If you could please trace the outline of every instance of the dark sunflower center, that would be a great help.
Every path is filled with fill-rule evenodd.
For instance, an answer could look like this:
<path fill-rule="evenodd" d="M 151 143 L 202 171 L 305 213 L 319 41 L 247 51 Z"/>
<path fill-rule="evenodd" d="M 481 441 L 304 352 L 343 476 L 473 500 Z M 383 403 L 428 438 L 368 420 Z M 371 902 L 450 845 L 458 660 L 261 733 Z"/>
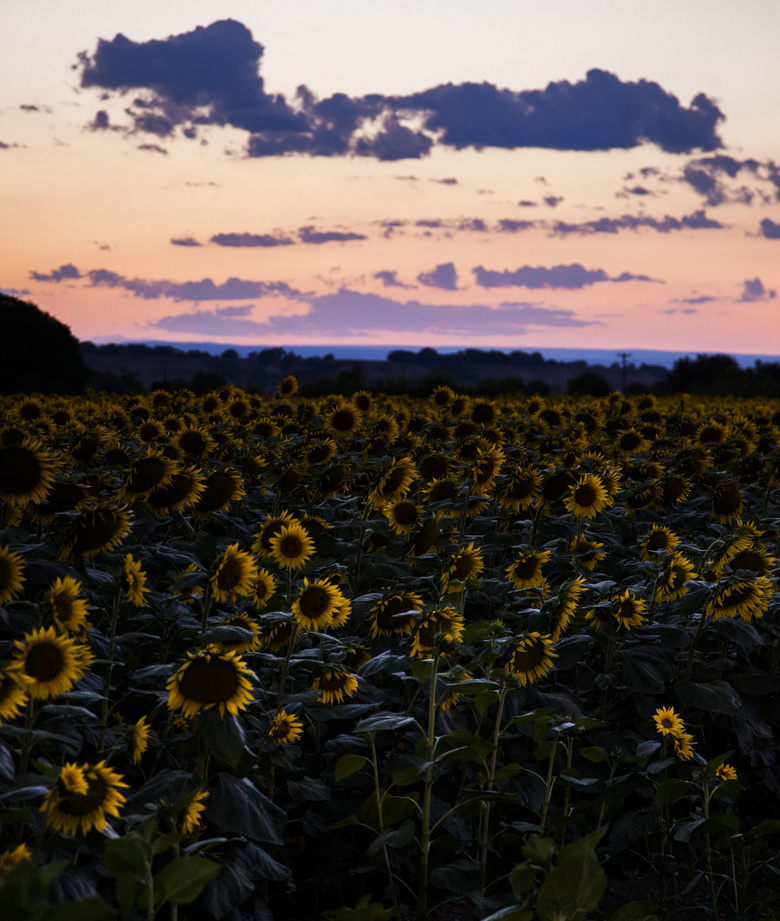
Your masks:
<path fill-rule="evenodd" d="M 185 501 L 191 495 L 196 484 L 195 478 L 189 474 L 180 473 L 175 475 L 168 485 L 154 490 L 148 501 L 155 508 L 165 508 L 173 506 Z"/>
<path fill-rule="evenodd" d="M 528 558 L 516 561 L 513 567 L 513 572 L 518 579 L 524 580 L 528 580 L 535 577 L 539 568 L 539 561 L 537 557 L 533 556 Z"/>
<path fill-rule="evenodd" d="M 667 583 L 668 589 L 672 591 L 676 591 L 684 585 L 687 580 L 688 572 L 683 567 L 673 566 L 670 571 Z"/>
<path fill-rule="evenodd" d="M 457 486 L 451 481 L 444 481 L 434 484 L 430 492 L 429 498 L 432 503 L 448 500 L 455 501 L 458 496 Z"/>
<path fill-rule="evenodd" d="M 388 473 L 384 478 L 380 486 L 380 491 L 384 496 L 389 495 L 403 487 L 406 475 L 406 470 L 402 468 L 395 468 Z"/>
<path fill-rule="evenodd" d="M 255 595 L 258 601 L 263 601 L 269 597 L 271 589 L 269 583 L 264 579 L 258 579 L 255 590 Z"/>
<path fill-rule="evenodd" d="M 49 682 L 59 677 L 63 670 L 64 664 L 64 658 L 62 652 L 56 645 L 48 643 L 39 643 L 30 648 L 25 658 L 25 672 L 32 678 L 40 682 Z"/>
<path fill-rule="evenodd" d="M 475 570 L 477 566 L 477 560 L 470 556 L 464 556 L 455 560 L 452 567 L 452 573 L 454 578 L 462 581 L 470 576 Z"/>
<path fill-rule="evenodd" d="M 180 437 L 178 441 L 179 446 L 188 454 L 199 456 L 206 450 L 207 444 L 201 434 L 196 431 L 185 431 Z"/>
<path fill-rule="evenodd" d="M 224 560 L 218 572 L 216 581 L 219 589 L 224 592 L 229 592 L 235 590 L 240 584 L 244 576 L 244 569 L 239 560 L 233 557 L 229 557 Z"/>
<path fill-rule="evenodd" d="M 119 532 L 121 525 L 121 519 L 113 511 L 104 509 L 88 513 L 80 522 L 73 548 L 75 552 L 80 553 L 90 552 L 102 548 L 111 542 Z"/>
<path fill-rule="evenodd" d="M 289 719 L 284 718 L 275 725 L 272 731 L 273 736 L 278 739 L 284 739 L 292 732 L 293 728 Z"/>
<path fill-rule="evenodd" d="M 535 481 L 529 477 L 527 478 L 517 478 L 512 481 L 507 491 L 508 497 L 513 499 L 520 500 L 526 499 L 533 494 L 535 487 Z"/>
<path fill-rule="evenodd" d="M 331 420 L 331 427 L 340 432 L 349 432 L 355 427 L 356 421 L 354 414 L 347 409 L 343 409 L 337 411 L 333 416 Z"/>
<path fill-rule="evenodd" d="M 653 532 L 649 537 L 646 544 L 647 551 L 670 550 L 670 543 L 669 536 L 663 532 Z"/>
<path fill-rule="evenodd" d="M 203 658 L 192 660 L 179 679 L 179 690 L 184 698 L 203 704 L 225 703 L 231 699 L 239 687 L 239 680 L 235 665 L 230 661 L 213 656 L 209 659 Z"/>
<path fill-rule="evenodd" d="M 288 560 L 292 560 L 296 559 L 304 553 L 304 549 L 303 544 L 299 536 L 292 534 L 287 534 L 278 542 L 278 551 L 282 557 Z"/>
<path fill-rule="evenodd" d="M 408 599 L 403 597 L 395 597 L 387 600 L 384 604 L 381 609 L 377 611 L 376 620 L 377 626 L 385 630 L 398 630 L 402 628 L 413 620 L 414 615 L 410 614 L 405 622 L 401 623 L 392 620 L 397 616 L 411 610 L 413 606 L 412 602 Z"/>
<path fill-rule="evenodd" d="M 221 472 L 215 472 L 208 477 L 204 490 L 195 507 L 198 513 L 216 511 L 228 503 L 234 496 L 237 490 L 236 482 L 228 474 Z"/>
<path fill-rule="evenodd" d="M 622 450 L 632 451 L 637 449 L 641 444 L 642 439 L 639 434 L 632 432 L 627 432 L 619 439 L 619 445 Z"/>
<path fill-rule="evenodd" d="M 446 476 L 449 465 L 447 458 L 443 455 L 439 454 L 430 455 L 423 460 L 420 465 L 420 472 L 425 479 L 440 478 Z"/>
<path fill-rule="evenodd" d="M 741 492 L 737 484 L 730 484 L 717 490 L 713 499 L 713 508 L 716 514 L 728 514 L 735 513 L 740 507 L 742 500 Z"/>
<path fill-rule="evenodd" d="M 543 486 L 542 493 L 544 499 L 549 502 L 553 502 L 561 498 L 569 486 L 570 482 L 568 474 L 564 473 L 558 473 L 551 476 Z"/>
<path fill-rule="evenodd" d="M 598 497 L 598 493 L 593 485 L 586 483 L 578 486 L 574 492 L 574 499 L 576 504 L 584 508 L 589 508 L 596 504 Z"/>
<path fill-rule="evenodd" d="M 766 574 L 768 571 L 764 558 L 759 554 L 753 551 L 741 551 L 728 563 L 733 570 L 750 570 L 759 574 Z"/>
<path fill-rule="evenodd" d="M 332 692 L 345 689 L 349 677 L 339 672 L 327 672 L 320 678 L 319 685 L 319 690 Z"/>
<path fill-rule="evenodd" d="M 54 614 L 57 619 L 63 622 L 67 622 L 73 614 L 73 606 L 72 599 L 63 592 L 60 592 L 52 597 L 52 605 L 54 609 Z"/>
<path fill-rule="evenodd" d="M 327 615 L 331 606 L 331 596 L 323 586 L 313 585 L 307 587 L 302 593 L 299 599 L 299 603 L 301 611 L 304 617 L 310 620 L 316 621 Z"/>
<path fill-rule="evenodd" d="M 260 543 L 266 552 L 271 552 L 271 539 L 280 533 L 286 522 L 282 520 L 273 520 L 266 524 L 260 537 Z"/>
<path fill-rule="evenodd" d="M 514 650 L 510 664 L 511 668 L 521 673 L 526 673 L 530 672 L 539 666 L 545 661 L 546 651 L 544 643 L 535 639 L 532 641 L 526 642 L 520 647 Z"/>
<path fill-rule="evenodd" d="M 419 520 L 419 513 L 417 508 L 413 502 L 402 502 L 393 507 L 393 516 L 395 521 L 402 526 L 406 526 L 414 524 Z"/>
<path fill-rule="evenodd" d="M 619 601 L 615 610 L 615 616 L 618 618 L 623 620 L 632 618 L 636 613 L 636 607 L 634 601 L 630 599 L 624 599 Z"/>
<path fill-rule="evenodd" d="M 0 451 L 0 492 L 13 496 L 22 495 L 33 491 L 40 487 L 43 472 L 41 464 L 34 452 L 20 446 L 11 445 Z"/>
<path fill-rule="evenodd" d="M 725 600 L 721 602 L 722 606 L 730 608 L 734 608 L 753 601 L 755 597 L 753 586 L 747 585 L 745 586 L 738 586 L 734 587 Z"/>
<path fill-rule="evenodd" d="M 82 816 L 104 808 L 108 787 L 105 781 L 99 776 L 89 776 L 88 792 L 84 794 L 71 794 L 60 797 L 57 803 L 57 810 L 71 816 Z"/>
<path fill-rule="evenodd" d="M 315 464 L 325 461 L 331 456 L 330 447 L 329 445 L 320 445 L 312 448 L 308 453 L 307 458 L 310 463 Z"/>

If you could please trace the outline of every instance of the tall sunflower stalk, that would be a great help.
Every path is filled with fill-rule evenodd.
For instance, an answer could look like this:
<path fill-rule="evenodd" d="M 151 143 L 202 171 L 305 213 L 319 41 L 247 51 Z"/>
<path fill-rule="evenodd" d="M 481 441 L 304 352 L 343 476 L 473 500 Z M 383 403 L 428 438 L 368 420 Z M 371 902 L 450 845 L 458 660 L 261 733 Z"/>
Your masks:
<path fill-rule="evenodd" d="M 103 685 L 103 698 L 101 710 L 101 722 L 102 728 L 98 751 L 102 755 L 104 751 L 109 712 L 109 697 L 116 645 L 116 635 L 119 611 L 121 603 L 121 585 L 117 584 L 113 596 L 111 618 L 109 629 L 109 646 L 106 669 Z"/>
<path fill-rule="evenodd" d="M 433 768 L 432 763 L 434 756 L 435 742 L 436 692 L 437 675 L 441 654 L 437 651 L 434 656 L 430 678 L 430 687 L 428 705 L 428 715 L 426 739 L 426 758 L 428 765 L 425 770 L 423 802 L 421 819 L 419 887 L 418 894 L 418 920 L 423 921 L 427 918 L 427 905 L 431 827 L 431 810 L 433 779 Z"/>
<path fill-rule="evenodd" d="M 499 743 L 501 734 L 501 723 L 505 702 L 509 688 L 508 684 L 503 682 L 499 696 L 497 712 L 493 730 L 491 758 L 486 789 L 488 793 L 492 791 L 495 779 Z M 479 848 L 482 879 L 482 890 L 485 891 L 487 868 L 487 856 L 489 841 L 489 821 L 492 802 L 488 801 L 483 803 L 480 818 L 480 835 Z"/>

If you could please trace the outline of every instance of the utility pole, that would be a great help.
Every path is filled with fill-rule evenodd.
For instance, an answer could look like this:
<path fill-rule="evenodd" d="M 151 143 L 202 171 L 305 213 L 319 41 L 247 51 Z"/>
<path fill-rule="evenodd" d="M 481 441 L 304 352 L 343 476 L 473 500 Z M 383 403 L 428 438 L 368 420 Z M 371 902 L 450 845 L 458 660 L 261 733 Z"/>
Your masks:
<path fill-rule="evenodd" d="M 625 352 L 617 353 L 618 357 L 622 358 L 622 391 L 625 395 L 626 390 L 627 376 L 627 358 L 631 357 L 632 353 Z"/>

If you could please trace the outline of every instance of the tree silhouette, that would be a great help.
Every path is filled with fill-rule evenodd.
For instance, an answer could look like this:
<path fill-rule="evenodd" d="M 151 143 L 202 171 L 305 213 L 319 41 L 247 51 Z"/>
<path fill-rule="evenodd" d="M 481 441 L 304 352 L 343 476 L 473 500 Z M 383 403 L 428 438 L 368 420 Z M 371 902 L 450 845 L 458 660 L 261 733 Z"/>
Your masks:
<path fill-rule="evenodd" d="M 69 327 L 31 303 L 0 293 L 0 394 L 31 392 L 50 393 L 83 393 L 90 373 L 80 353 L 78 340 L 72 335 Z"/>

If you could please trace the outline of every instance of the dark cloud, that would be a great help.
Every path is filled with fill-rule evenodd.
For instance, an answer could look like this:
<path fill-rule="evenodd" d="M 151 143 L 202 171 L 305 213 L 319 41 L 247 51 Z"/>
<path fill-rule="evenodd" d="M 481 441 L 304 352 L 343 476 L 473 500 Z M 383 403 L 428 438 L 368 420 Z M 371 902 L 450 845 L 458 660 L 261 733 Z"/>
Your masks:
<path fill-rule="evenodd" d="M 551 232 L 558 237 L 572 234 L 589 235 L 600 233 L 616 234 L 620 230 L 629 229 L 635 231 L 644 228 L 652 229 L 660 233 L 667 233 L 674 230 L 693 229 L 722 229 L 725 225 L 708 217 L 702 209 L 680 219 L 666 215 L 663 219 L 644 216 L 623 215 L 619 218 L 610 218 L 604 217 L 597 220 L 578 223 L 555 222 Z"/>
<path fill-rule="evenodd" d="M 43 106 L 35 104 L 22 104 L 18 106 L 20 110 L 29 113 L 41 113 L 52 114 L 53 110 L 48 106 Z"/>
<path fill-rule="evenodd" d="M 24 146 L 17 143 L 6 143 L 0 140 L 0 150 L 5 149 L 19 148 Z"/>
<path fill-rule="evenodd" d="M 753 159 L 739 160 L 727 155 L 718 154 L 713 156 L 698 158 L 688 163 L 683 170 L 682 181 L 707 200 L 708 204 L 715 206 L 728 202 L 737 202 L 749 204 L 757 192 L 745 186 L 731 190 L 722 178 L 734 179 L 743 171 L 754 178 L 770 178 L 762 175 L 761 164 Z"/>
<path fill-rule="evenodd" d="M 56 269 L 52 270 L 50 274 L 39 273 L 34 271 L 30 273 L 32 278 L 37 281 L 58 283 L 64 280 L 73 280 L 83 278 L 78 269 L 73 264 L 65 264 Z"/>
<path fill-rule="evenodd" d="M 452 186 L 458 184 L 458 178 L 447 177 L 442 179 L 432 179 L 431 181 L 435 182 L 439 184 L 448 185 Z"/>
<path fill-rule="evenodd" d="M 448 334 L 525 335 L 530 329 L 548 327 L 580 327 L 599 324 L 594 321 L 579 320 L 571 310 L 540 307 L 523 303 L 506 303 L 494 308 L 483 305 L 458 306 L 425 304 L 415 300 L 403 302 L 376 295 L 342 289 L 333 294 L 309 298 L 309 311 L 306 315 L 272 316 L 267 322 L 254 321 L 243 315 L 229 318 L 222 308 L 194 311 L 162 318 L 154 326 L 169 331 L 228 336 L 281 334 L 288 335 L 301 334 L 346 337 L 358 337 L 382 331 Z"/>
<path fill-rule="evenodd" d="M 624 187 L 620 192 L 616 193 L 616 197 L 627 198 L 630 196 L 646 197 L 645 196 L 653 197 L 657 194 L 642 186 L 635 186 L 630 188 Z"/>
<path fill-rule="evenodd" d="M 754 302 L 758 301 L 771 300 L 776 298 L 776 290 L 766 290 L 761 280 L 757 277 L 754 279 L 744 281 L 742 294 L 739 299 L 740 302 Z"/>
<path fill-rule="evenodd" d="M 24 298 L 31 293 L 29 289 L 20 289 L 0 287 L 0 293 L 19 298 Z"/>
<path fill-rule="evenodd" d="M 691 305 L 697 305 L 716 301 L 719 298 L 703 295 L 694 297 L 686 298 L 674 299 L 674 302 L 683 303 Z"/>
<path fill-rule="evenodd" d="M 259 234 L 245 233 L 222 233 L 214 235 L 210 238 L 210 242 L 225 247 L 271 247 L 293 245 L 295 241 L 289 237 L 281 235 Z"/>
<path fill-rule="evenodd" d="M 549 195 L 544 197 L 545 204 L 554 209 L 563 200 L 562 196 Z"/>
<path fill-rule="evenodd" d="M 462 219 L 457 222 L 456 227 L 458 230 L 465 231 L 479 232 L 484 233 L 488 232 L 488 227 L 485 221 L 480 218 L 472 218 L 468 219 Z"/>
<path fill-rule="evenodd" d="M 449 263 L 437 265 L 435 269 L 427 273 L 420 273 L 417 277 L 417 281 L 424 285 L 450 291 L 457 290 L 458 275 L 452 262 Z"/>
<path fill-rule="evenodd" d="M 78 63 L 81 86 L 134 97 L 127 108 L 131 129 L 167 138 L 178 130 L 192 138 L 200 125 L 229 125 L 250 133 L 246 151 L 251 158 L 296 153 L 318 156 L 359 155 L 386 161 L 422 158 L 437 144 L 459 149 L 536 147 L 563 150 L 629 149 L 649 141 L 668 152 L 714 151 L 722 145 L 715 129 L 724 117 L 714 102 L 700 92 L 687 108 L 654 81 L 624 82 L 607 71 L 591 69 L 583 80 L 553 82 L 543 89 L 514 91 L 486 83 L 446 84 L 405 96 L 370 95 L 354 98 L 340 92 L 319 101 L 308 87 L 300 86 L 292 103 L 266 91 L 259 70 L 263 49 L 244 25 L 234 20 L 224 20 L 164 39 L 136 43 L 120 34 L 111 40 L 100 39 L 94 53 L 81 52 Z M 109 127 L 97 118 L 91 125 L 96 129 Z"/>
<path fill-rule="evenodd" d="M 532 289 L 559 288 L 574 290 L 585 288 L 600 282 L 655 281 L 647 276 L 624 272 L 615 277 L 611 277 L 602 269 L 586 269 L 580 264 L 552 266 L 551 268 L 524 266 L 514 271 L 505 270 L 501 271 L 488 270 L 480 266 L 472 269 L 477 285 L 485 288 L 508 287 L 524 287 Z"/>
<path fill-rule="evenodd" d="M 328 231 L 327 232 L 317 231 L 310 226 L 300 228 L 298 232 L 300 241 L 306 244 L 322 244 L 330 242 L 341 242 L 358 241 L 367 239 L 366 235 L 350 232 Z"/>
<path fill-rule="evenodd" d="M 407 289 L 410 288 L 414 288 L 415 286 L 406 284 L 398 280 L 396 270 L 384 270 L 375 273 L 372 277 L 375 279 L 380 280 L 385 287 L 395 287 Z"/>
<path fill-rule="evenodd" d="M 258 70 L 263 48 L 244 25 L 234 20 L 222 20 L 189 32 L 158 40 L 136 43 L 119 33 L 111 41 L 100 39 L 92 56 L 85 52 L 79 54 L 80 86 L 125 94 L 131 91 L 142 91 L 126 110 L 136 129 L 166 137 L 178 126 L 193 128 L 202 124 L 230 125 L 248 131 L 294 132 L 306 128 L 306 121 L 291 109 L 282 97 L 266 93 Z"/>
<path fill-rule="evenodd" d="M 145 151 L 168 155 L 168 151 L 160 146 L 156 144 L 140 144 L 142 145 L 137 145 L 137 149 Z"/>
<path fill-rule="evenodd" d="M 535 222 L 533 221 L 508 219 L 500 219 L 498 225 L 498 229 L 503 232 L 509 232 L 513 233 L 525 230 L 535 226 Z"/>
<path fill-rule="evenodd" d="M 191 236 L 185 236 L 187 237 L 175 238 L 171 238 L 170 242 L 172 245 L 184 247 L 199 247 L 203 245 Z"/>
<path fill-rule="evenodd" d="M 686 315 L 695 314 L 699 312 L 696 308 L 669 308 L 662 311 L 665 314 L 671 315 L 676 314 L 684 314 Z"/>
<path fill-rule="evenodd" d="M 522 200 L 518 202 L 518 207 L 537 207 L 537 203 L 534 201 L 528 200 Z"/>
<path fill-rule="evenodd" d="M 762 235 L 768 239 L 780 239 L 780 223 L 776 223 L 768 218 L 764 218 L 761 222 L 760 226 Z"/>

